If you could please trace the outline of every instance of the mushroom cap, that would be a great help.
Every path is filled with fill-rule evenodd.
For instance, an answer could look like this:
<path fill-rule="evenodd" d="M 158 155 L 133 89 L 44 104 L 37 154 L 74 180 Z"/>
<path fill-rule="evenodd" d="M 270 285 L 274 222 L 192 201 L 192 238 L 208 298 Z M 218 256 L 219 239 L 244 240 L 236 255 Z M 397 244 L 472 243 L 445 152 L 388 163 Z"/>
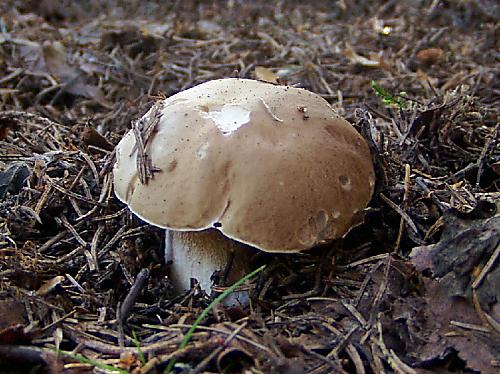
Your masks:
<path fill-rule="evenodd" d="M 128 132 L 117 146 L 114 171 L 115 193 L 134 213 L 147 222 L 163 228 L 182 231 L 197 231 L 215 227 L 230 238 L 268 252 L 297 252 L 340 237 L 360 221 L 358 212 L 366 207 L 372 195 L 375 177 L 369 148 L 360 134 L 345 120 L 341 118 L 323 98 L 307 90 L 246 79 L 229 78 L 210 81 L 173 95 L 162 102 L 161 117 L 145 148 L 153 166 L 160 169 L 145 185 L 140 182 L 136 167 L 137 149 L 133 131 Z M 151 110 L 142 118 L 147 122 L 153 114 Z"/>

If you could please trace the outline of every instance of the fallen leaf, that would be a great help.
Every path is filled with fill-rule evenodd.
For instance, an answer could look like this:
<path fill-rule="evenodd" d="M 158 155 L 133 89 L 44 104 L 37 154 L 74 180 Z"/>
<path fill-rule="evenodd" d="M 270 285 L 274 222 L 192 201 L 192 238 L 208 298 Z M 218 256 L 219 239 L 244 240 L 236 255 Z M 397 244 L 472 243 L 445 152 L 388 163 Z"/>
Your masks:
<path fill-rule="evenodd" d="M 255 365 L 254 359 L 251 354 L 247 351 L 240 347 L 232 347 L 224 350 L 219 354 L 216 360 L 218 369 L 220 373 L 231 372 L 235 372 L 239 373 L 244 372 Z"/>
<path fill-rule="evenodd" d="M 48 71 L 61 83 L 65 84 L 64 91 L 76 96 L 91 98 L 105 106 L 107 105 L 104 95 L 99 87 L 95 85 L 87 83 L 86 76 L 82 70 L 69 64 L 67 60 L 68 54 L 63 44 L 57 41 L 55 42 L 45 42 L 42 46 L 42 54 Z"/>
<path fill-rule="evenodd" d="M 471 212 L 460 212 L 452 208 L 444 214 L 444 228 L 439 242 L 433 245 L 417 247 L 411 253 L 411 261 L 419 272 L 426 274 L 423 278 L 425 289 L 425 304 L 415 307 L 421 314 L 419 326 L 414 335 L 428 344 L 414 344 L 408 353 L 419 358 L 415 366 L 428 369 L 430 364 L 443 361 L 443 357 L 451 357 L 450 352 L 465 362 L 466 368 L 485 373 L 494 373 L 492 363 L 498 355 L 494 333 L 489 326 L 485 325 L 477 312 L 472 300 L 472 285 L 500 243 L 500 217 L 494 204 L 481 200 Z M 498 316 L 500 293 L 498 286 L 500 272 L 497 264 L 490 267 L 476 290 L 483 310 L 491 314 L 493 324 Z"/>
<path fill-rule="evenodd" d="M 132 367 L 133 366 L 138 364 L 139 363 L 138 358 L 136 354 L 131 352 L 122 352 L 119 359 L 119 363 L 117 364 L 118 368 L 128 371 L 130 371 Z"/>
<path fill-rule="evenodd" d="M 449 323 L 453 321 L 469 324 L 476 326 L 481 326 L 481 321 L 472 305 L 462 298 L 453 297 L 449 296 L 446 287 L 434 280 L 424 279 L 426 291 L 426 307 L 424 308 L 425 322 L 422 329 L 430 334 L 426 337 L 427 344 L 423 344 L 418 347 L 419 356 L 421 360 L 427 360 L 441 355 L 451 348 L 457 351 L 458 356 L 466 362 L 466 367 L 484 373 L 491 373 L 495 371 L 492 365 L 498 354 L 495 349 L 495 340 L 493 334 L 454 327 Z M 449 334 L 454 330 L 456 334 Z"/>
<path fill-rule="evenodd" d="M 67 58 L 67 52 L 63 44 L 60 41 L 52 42 L 45 41 L 42 46 L 42 54 L 46 65 L 49 72 L 55 77 L 62 82 L 69 82 L 76 79 L 79 74 L 77 69 L 69 65 L 66 60 Z"/>
<path fill-rule="evenodd" d="M 430 271 L 434 277 L 439 278 L 439 282 L 447 291 L 450 296 L 459 296 L 471 300 L 472 294 L 471 286 L 475 279 L 475 269 L 484 267 L 486 263 L 500 243 L 500 215 L 495 215 L 496 207 L 491 203 L 484 201 L 479 203 L 472 211 L 466 213 L 450 210 L 444 214 L 445 226 L 439 242 L 433 245 L 414 248 L 410 256 L 412 262 L 420 272 Z M 496 280 L 500 275 L 500 269 L 497 265 L 492 267 L 477 289 L 479 300 L 484 310 L 490 310 L 500 298 L 500 288 L 496 287 Z"/>
<path fill-rule="evenodd" d="M 495 173 L 500 175 L 500 161 L 493 163 L 491 166 L 492 169 Z"/>

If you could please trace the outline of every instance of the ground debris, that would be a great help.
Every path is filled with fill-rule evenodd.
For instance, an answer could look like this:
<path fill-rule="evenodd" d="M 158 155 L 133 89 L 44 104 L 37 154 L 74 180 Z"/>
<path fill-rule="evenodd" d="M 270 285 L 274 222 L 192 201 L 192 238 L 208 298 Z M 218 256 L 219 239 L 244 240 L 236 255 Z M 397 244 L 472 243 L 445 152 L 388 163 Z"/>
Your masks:
<path fill-rule="evenodd" d="M 495 1 L 427 2 L 342 1 L 334 2 L 213 2 L 30 1 L 8 0 L 0 2 L 0 267 L 0 308 L 9 309 L 0 317 L 0 370 L 43 373 L 42 364 L 54 372 L 96 370 L 95 365 L 108 365 L 138 373 L 161 371 L 174 359 L 176 372 L 380 373 L 459 372 L 470 371 L 490 373 L 498 362 L 498 207 L 500 179 L 498 52 L 498 6 Z M 162 250 L 164 232 L 136 219 L 113 195 L 111 175 L 115 146 L 133 123 L 142 148 L 135 151 L 144 184 L 158 171 L 148 158 L 148 141 L 160 117 L 154 115 L 146 124 L 134 122 L 145 113 L 158 113 L 153 101 L 208 80 L 224 77 L 254 78 L 307 88 L 323 96 L 369 140 L 377 172 L 376 193 L 365 214 L 365 223 L 352 230 L 344 239 L 296 256 L 257 255 L 256 266 L 266 262 L 268 268 L 252 282 L 252 307 L 226 311 L 222 306 L 209 313 L 184 349 L 177 349 L 184 335 L 211 299 L 195 287 L 184 295 L 173 295 Z M 290 108 L 306 118 L 308 108 Z M 93 364 L 78 362 L 76 354 L 92 360 Z M 74 355 L 54 354 L 56 346 Z M 19 358 L 28 366 L 15 369 Z"/>
<path fill-rule="evenodd" d="M 412 261 L 420 272 L 430 273 L 432 277 L 437 278 L 450 297 L 459 297 L 468 299 L 472 305 L 473 299 L 473 291 L 477 292 L 481 306 L 489 311 L 493 309 L 495 304 L 500 301 L 500 291 L 497 286 L 500 272 L 497 261 L 499 255 L 495 254 L 500 243 L 500 216 L 494 203 L 480 201 L 474 210 L 467 213 L 456 212 L 452 210 L 444 216 L 444 229 L 439 242 L 433 245 L 414 248 L 411 255 Z M 486 269 L 486 264 L 491 262 L 490 268 Z M 483 276 L 481 269 L 488 270 Z M 500 198 L 498 202 L 500 207 Z"/>

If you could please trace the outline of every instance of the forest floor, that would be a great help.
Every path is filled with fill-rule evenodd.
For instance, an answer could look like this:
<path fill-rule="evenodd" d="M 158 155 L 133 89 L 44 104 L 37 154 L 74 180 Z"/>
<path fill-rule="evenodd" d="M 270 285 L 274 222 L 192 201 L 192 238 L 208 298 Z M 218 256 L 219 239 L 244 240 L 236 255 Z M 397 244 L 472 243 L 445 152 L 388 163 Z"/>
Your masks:
<path fill-rule="evenodd" d="M 500 153 L 499 4 L 493 0 L 423 1 L 259 1 L 36 1 L 6 0 L 0 6 L 0 373 L 69 373 L 119 371 L 137 373 L 174 372 L 318 373 L 492 373 L 500 371 L 500 213 Z M 160 97 L 169 96 L 201 82 L 222 77 L 255 78 L 303 87 L 321 95 L 363 135 L 371 146 L 378 181 L 363 224 L 338 241 L 299 255 L 258 254 L 253 265 L 267 267 L 250 281 L 252 302 L 248 308 L 214 308 L 187 340 L 186 333 L 212 299 L 196 288 L 181 296 L 173 292 L 163 260 L 164 231 L 140 221 L 113 195 L 112 174 L 114 147 L 131 125 Z"/>

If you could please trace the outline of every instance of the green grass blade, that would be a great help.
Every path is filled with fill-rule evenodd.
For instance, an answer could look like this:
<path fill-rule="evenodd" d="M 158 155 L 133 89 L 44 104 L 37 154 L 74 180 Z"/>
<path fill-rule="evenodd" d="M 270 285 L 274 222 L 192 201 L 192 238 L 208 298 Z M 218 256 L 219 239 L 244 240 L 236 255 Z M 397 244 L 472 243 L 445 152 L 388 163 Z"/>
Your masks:
<path fill-rule="evenodd" d="M 371 82 L 371 86 L 377 96 L 381 98 L 383 103 L 386 105 L 391 106 L 396 106 L 400 108 L 402 108 L 403 104 L 403 101 L 398 97 L 391 94 L 383 88 L 376 82 L 372 80 Z"/>
<path fill-rule="evenodd" d="M 235 289 L 256 275 L 264 269 L 266 266 L 265 264 L 242 278 L 229 287 L 222 293 L 213 300 L 202 312 L 197 318 L 193 324 L 184 337 L 179 346 L 179 349 L 185 348 L 192 337 L 195 331 L 198 326 L 205 318 L 213 308 L 229 295 L 235 291 Z M 176 361 L 173 358 L 169 363 L 167 367 L 164 372 L 166 374 L 170 373 Z"/>
<path fill-rule="evenodd" d="M 89 364 L 100 369 L 109 371 L 113 372 L 117 372 L 121 374 L 128 374 L 128 372 L 122 369 L 114 367 L 115 366 L 108 365 L 96 360 L 90 359 L 82 355 L 72 354 L 73 353 L 67 351 L 57 350 L 57 352 L 62 354 L 75 360 L 81 363 L 88 364 Z"/>
<path fill-rule="evenodd" d="M 138 357 L 143 366 L 144 365 L 146 364 L 146 359 L 144 354 L 141 349 L 141 345 L 140 341 L 135 332 L 136 331 L 132 331 L 132 335 L 134 340 L 134 344 L 136 345 Z"/>

